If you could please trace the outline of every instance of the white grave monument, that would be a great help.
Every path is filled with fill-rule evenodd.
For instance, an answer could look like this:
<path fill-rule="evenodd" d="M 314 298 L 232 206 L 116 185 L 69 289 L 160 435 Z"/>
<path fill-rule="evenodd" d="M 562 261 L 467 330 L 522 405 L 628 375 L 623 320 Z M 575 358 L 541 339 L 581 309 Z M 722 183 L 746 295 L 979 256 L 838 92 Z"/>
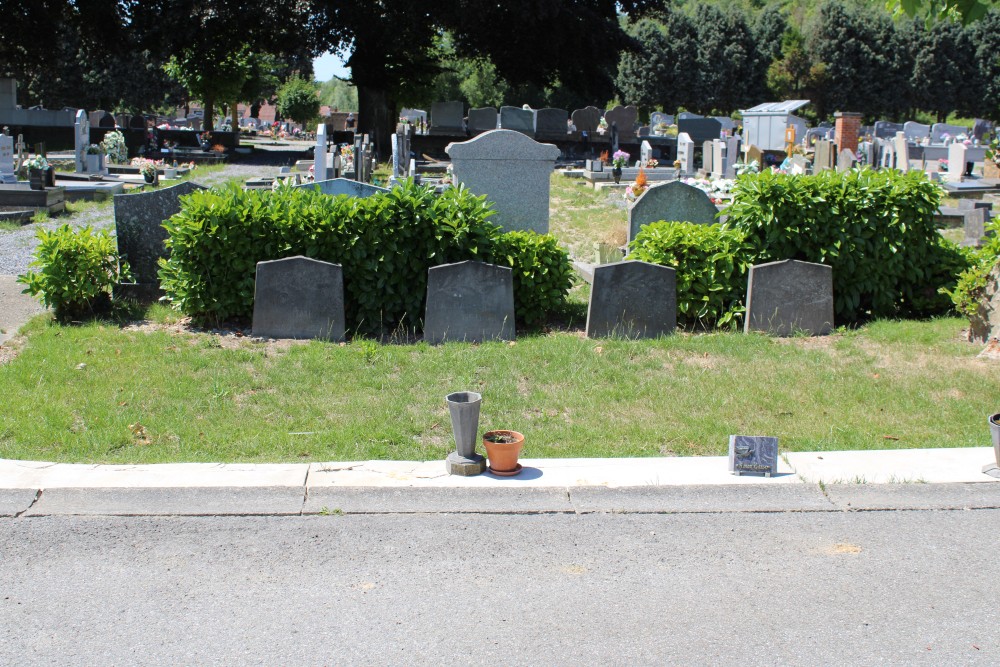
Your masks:
<path fill-rule="evenodd" d="M 962 182 L 964 177 L 967 159 L 967 148 L 963 143 L 955 142 L 948 146 L 948 167 L 946 176 L 946 180 L 950 182 Z"/>
<path fill-rule="evenodd" d="M 75 158 L 75 169 L 77 173 L 83 173 L 87 172 L 87 154 L 86 152 L 90 142 L 90 126 L 88 114 L 81 108 L 76 114 L 74 128 Z"/>
<path fill-rule="evenodd" d="M 11 184 L 17 182 L 14 166 L 14 144 L 12 136 L 0 134 L 0 183 Z"/>
<path fill-rule="evenodd" d="M 320 123 L 317 128 L 316 137 L 316 144 L 314 152 L 314 181 L 317 182 L 328 180 L 327 151 L 327 136 L 325 123 Z"/>
<path fill-rule="evenodd" d="M 680 170 L 682 174 L 692 174 L 695 172 L 694 163 L 694 143 L 688 133 L 679 133 L 677 141 L 677 158 L 680 163 Z"/>

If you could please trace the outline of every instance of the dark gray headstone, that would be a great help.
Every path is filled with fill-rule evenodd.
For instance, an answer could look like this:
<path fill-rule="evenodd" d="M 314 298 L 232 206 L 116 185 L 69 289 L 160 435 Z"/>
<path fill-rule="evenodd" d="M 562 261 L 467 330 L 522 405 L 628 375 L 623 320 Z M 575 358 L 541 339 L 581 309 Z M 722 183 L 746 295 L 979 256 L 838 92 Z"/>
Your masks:
<path fill-rule="evenodd" d="M 682 118 L 677 121 L 678 133 L 684 132 L 688 134 L 695 143 L 701 143 L 705 141 L 710 141 L 721 138 L 721 125 L 718 120 L 711 118 Z"/>
<path fill-rule="evenodd" d="M 427 296 L 424 326 L 424 340 L 432 344 L 453 341 L 479 342 L 494 340 L 513 340 L 515 336 L 513 282 L 512 268 L 473 261 L 465 261 L 430 268 L 428 272 Z"/>
<path fill-rule="evenodd" d="M 568 131 L 568 121 L 569 115 L 567 111 L 563 109 L 547 108 L 536 110 L 536 124 L 535 131 L 537 137 L 558 138 L 565 139 Z"/>
<path fill-rule="evenodd" d="M 310 183 L 304 183 L 293 187 L 308 189 L 313 189 L 318 187 L 323 194 L 333 196 L 344 195 L 361 198 L 368 197 L 376 194 L 389 192 L 388 189 L 344 178 L 338 178 Z"/>
<path fill-rule="evenodd" d="M 834 312 L 832 268 L 826 265 L 795 260 L 786 260 L 753 266 L 749 272 L 746 310 L 745 332 L 761 331 L 780 336 L 788 336 L 799 332 L 811 335 L 826 335 L 834 329 Z"/>
<path fill-rule="evenodd" d="M 638 261 L 625 261 L 595 266 L 586 327 L 587 336 L 593 338 L 616 336 L 631 338 L 652 338 L 673 333 L 676 327 L 676 276 L 674 268 Z"/>
<path fill-rule="evenodd" d="M 769 477 L 777 473 L 778 447 L 778 439 L 774 437 L 731 435 L 729 442 L 729 471 L 737 475 L 748 474 L 763 474 Z"/>
<path fill-rule="evenodd" d="M 520 132 L 529 136 L 534 136 L 535 132 L 535 112 L 532 110 L 509 106 L 502 106 L 500 110 L 500 129 L 505 129 Z"/>
<path fill-rule="evenodd" d="M 629 221 L 628 242 L 632 241 L 643 225 L 662 220 L 690 222 L 700 224 L 715 224 L 718 210 L 704 191 L 680 181 L 671 181 L 652 186 L 637 199 L 628 212 Z"/>
<path fill-rule="evenodd" d="M 903 124 L 895 123 L 881 120 L 874 123 L 874 134 L 876 138 L 885 139 L 893 139 L 897 132 L 901 132 L 904 128 Z"/>
<path fill-rule="evenodd" d="M 604 117 L 608 124 L 609 128 L 613 125 L 617 126 L 620 138 L 623 140 L 629 140 L 635 137 L 636 122 L 638 118 L 638 111 L 636 107 L 631 105 L 626 107 L 619 105 L 607 111 Z"/>
<path fill-rule="evenodd" d="M 465 131 L 463 119 L 464 115 L 464 104 L 460 101 L 451 101 L 447 102 L 434 102 L 431 109 L 430 119 L 431 125 L 430 130 L 432 134 L 464 134 Z"/>
<path fill-rule="evenodd" d="M 155 291 L 158 284 L 158 260 L 168 256 L 164 243 L 168 235 L 161 223 L 180 211 L 180 197 L 205 188 L 193 182 L 185 182 L 177 185 L 153 191 L 134 194 L 114 195 L 114 213 L 118 248 L 120 256 L 129 263 L 135 285 L 145 286 Z"/>
<path fill-rule="evenodd" d="M 301 256 L 257 263 L 252 330 L 254 336 L 281 338 L 343 340 L 345 332 L 343 274 L 341 266 Z"/>
<path fill-rule="evenodd" d="M 470 133 L 478 133 L 496 129 L 498 124 L 498 118 L 497 109 L 490 107 L 482 108 L 470 109 L 468 116 L 468 128 Z"/>
<path fill-rule="evenodd" d="M 573 112 L 571 117 L 576 130 L 581 132 L 584 131 L 593 132 L 597 129 L 600 119 L 604 115 L 602 110 L 592 106 L 589 106 L 582 109 L 578 109 Z"/>

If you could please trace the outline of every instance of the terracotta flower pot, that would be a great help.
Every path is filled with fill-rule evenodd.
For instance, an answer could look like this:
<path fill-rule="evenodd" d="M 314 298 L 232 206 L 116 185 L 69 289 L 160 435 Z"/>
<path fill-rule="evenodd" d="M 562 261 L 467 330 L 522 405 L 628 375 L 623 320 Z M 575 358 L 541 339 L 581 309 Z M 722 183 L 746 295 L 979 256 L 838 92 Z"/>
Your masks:
<path fill-rule="evenodd" d="M 518 474 L 522 468 L 518 462 L 518 458 L 524 443 L 524 436 L 519 432 L 508 430 L 494 430 L 484 434 L 483 443 L 487 453 L 490 471 L 497 475 L 510 476 Z M 506 440 L 498 442 L 494 440 Z"/>

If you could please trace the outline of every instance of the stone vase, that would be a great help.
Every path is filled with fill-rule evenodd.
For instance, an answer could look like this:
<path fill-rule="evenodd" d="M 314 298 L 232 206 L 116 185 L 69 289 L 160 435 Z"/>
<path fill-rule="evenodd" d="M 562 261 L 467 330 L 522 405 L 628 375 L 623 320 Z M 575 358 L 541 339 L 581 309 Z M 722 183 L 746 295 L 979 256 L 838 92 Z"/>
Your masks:
<path fill-rule="evenodd" d="M 47 170 L 43 169 L 29 169 L 28 175 L 29 177 L 29 188 L 33 190 L 43 190 L 46 186 L 49 179 Z"/>
<path fill-rule="evenodd" d="M 475 452 L 482 396 L 478 392 L 453 392 L 445 397 L 451 417 L 456 448 L 446 459 L 446 468 L 450 474 L 469 476 L 482 473 L 486 466 L 485 458 Z"/>
<path fill-rule="evenodd" d="M 989 424 L 995 456 L 996 463 L 997 467 L 1000 467 L 1000 413 L 992 415 L 989 419 Z"/>
<path fill-rule="evenodd" d="M 508 430 L 493 430 L 483 435 L 483 442 L 489 462 L 489 468 L 492 473 L 502 476 L 511 476 L 516 475 L 522 471 L 522 466 L 517 462 L 524 443 L 524 436 L 519 432 Z"/>

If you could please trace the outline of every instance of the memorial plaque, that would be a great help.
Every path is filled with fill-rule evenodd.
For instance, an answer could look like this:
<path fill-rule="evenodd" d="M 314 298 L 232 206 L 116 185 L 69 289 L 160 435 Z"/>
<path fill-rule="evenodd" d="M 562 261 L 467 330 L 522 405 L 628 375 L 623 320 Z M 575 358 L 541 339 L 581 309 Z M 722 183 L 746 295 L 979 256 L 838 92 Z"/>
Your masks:
<path fill-rule="evenodd" d="M 758 436 L 731 435 L 729 441 L 729 471 L 738 476 L 745 474 L 762 474 L 768 478 L 777 473 L 778 447 L 778 438 L 774 437 Z"/>

